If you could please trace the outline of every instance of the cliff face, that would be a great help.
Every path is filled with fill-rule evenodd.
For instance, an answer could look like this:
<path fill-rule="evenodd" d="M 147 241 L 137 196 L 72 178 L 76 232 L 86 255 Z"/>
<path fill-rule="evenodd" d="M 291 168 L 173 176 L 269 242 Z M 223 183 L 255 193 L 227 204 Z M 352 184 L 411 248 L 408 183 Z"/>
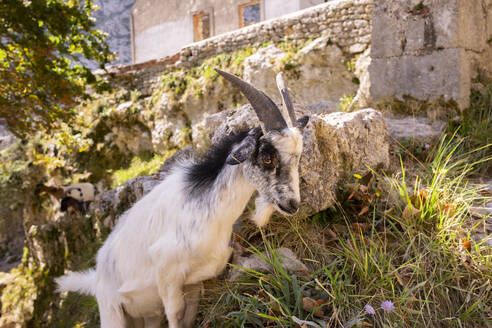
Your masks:
<path fill-rule="evenodd" d="M 131 47 L 131 31 L 130 12 L 135 0 L 97 0 L 96 3 L 100 8 L 94 15 L 98 29 L 99 29 L 109 34 L 108 42 L 112 51 L 117 53 L 118 55 L 117 59 L 111 64 L 116 65 L 126 65 L 131 64 L 132 60 Z"/>

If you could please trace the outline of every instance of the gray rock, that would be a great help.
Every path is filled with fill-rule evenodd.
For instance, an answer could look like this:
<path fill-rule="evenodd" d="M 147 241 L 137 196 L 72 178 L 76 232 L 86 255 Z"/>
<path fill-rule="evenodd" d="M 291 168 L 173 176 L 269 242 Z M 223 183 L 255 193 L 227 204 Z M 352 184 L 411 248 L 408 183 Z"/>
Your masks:
<path fill-rule="evenodd" d="M 425 117 L 413 117 L 396 118 L 384 117 L 387 124 L 388 130 L 391 136 L 398 140 L 402 140 L 407 138 L 418 139 L 423 141 L 440 137 L 446 124 L 445 122 L 437 120 L 433 121 Z"/>
<path fill-rule="evenodd" d="M 487 234 L 478 233 L 474 233 L 476 234 L 471 234 L 471 236 L 474 242 L 478 244 L 479 243 L 485 243 L 483 244 L 489 247 L 492 247 L 492 236 L 491 234 L 485 235 Z"/>
<path fill-rule="evenodd" d="M 470 208 L 470 214 L 471 214 L 477 217 L 486 218 L 491 218 L 492 220 L 492 202 L 490 203 L 485 204 L 485 206 L 474 206 Z"/>
<path fill-rule="evenodd" d="M 1 125 L 0 126 L 0 151 L 7 148 L 18 141 L 20 140 L 17 138 L 7 130 L 5 126 Z"/>
<path fill-rule="evenodd" d="M 492 180 L 488 180 L 490 181 L 485 182 L 484 189 L 484 191 L 488 193 L 488 194 L 492 196 Z"/>
<path fill-rule="evenodd" d="M 357 173 L 363 175 L 371 168 L 386 167 L 389 163 L 389 146 L 386 125 L 381 113 L 373 109 L 365 109 L 351 113 L 335 112 L 330 114 L 324 113 L 312 113 L 308 124 L 304 131 L 304 147 L 300 162 L 300 182 L 301 198 L 303 203 L 302 214 L 314 214 L 331 206 L 335 200 L 336 187 L 351 173 Z M 236 109 L 229 110 L 209 116 L 201 126 L 197 135 L 205 133 L 204 138 L 208 138 L 214 143 L 225 135 L 252 127 L 258 124 L 256 116 L 249 105 L 245 105 Z M 297 107 L 297 116 L 309 113 Z"/>
<path fill-rule="evenodd" d="M 269 45 L 268 47 L 262 48 L 255 53 L 244 60 L 244 65 L 243 78 L 247 81 L 255 85 L 255 87 L 264 91 L 268 94 L 277 94 L 275 82 L 276 73 L 274 69 L 275 67 L 275 63 L 286 55 L 282 50 L 273 45 Z"/>
<path fill-rule="evenodd" d="M 272 265 L 261 256 L 257 254 L 254 254 L 247 257 L 240 256 L 234 263 L 235 267 L 231 271 L 227 280 L 236 281 L 240 278 L 242 273 L 252 270 L 263 273 L 271 273 L 273 269 Z M 281 248 L 273 250 L 278 257 L 278 259 L 284 269 L 290 272 L 302 272 L 307 271 L 307 267 L 303 264 L 291 250 L 287 248 Z"/>
<path fill-rule="evenodd" d="M 358 58 L 355 63 L 355 70 L 354 74 L 359 80 L 359 88 L 355 97 L 350 107 L 351 110 L 355 104 L 359 108 L 363 108 L 368 106 L 371 101 L 370 89 L 371 85 L 371 81 L 369 71 L 369 67 L 371 63 L 370 48 L 368 48 Z"/>
<path fill-rule="evenodd" d="M 331 44 L 330 39 L 326 37 L 322 37 L 313 41 L 298 52 L 296 56 L 296 62 L 303 64 L 298 67 L 299 75 L 299 79 L 290 79 L 287 83 L 292 91 L 297 102 L 301 104 L 312 104 L 317 102 L 326 101 L 338 102 L 340 98 L 346 95 L 355 94 L 359 86 L 353 82 L 355 75 L 347 69 L 345 63 L 347 60 L 342 50 L 337 45 Z"/>

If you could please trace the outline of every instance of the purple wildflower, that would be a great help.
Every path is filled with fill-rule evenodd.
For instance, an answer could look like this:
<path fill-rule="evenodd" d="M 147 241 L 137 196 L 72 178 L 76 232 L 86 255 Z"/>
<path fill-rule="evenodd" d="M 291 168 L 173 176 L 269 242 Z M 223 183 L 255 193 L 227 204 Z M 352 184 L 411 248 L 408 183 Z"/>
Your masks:
<path fill-rule="evenodd" d="M 383 310 L 389 313 L 393 311 L 395 308 L 395 307 L 392 301 L 388 300 L 382 302 L 381 307 Z"/>
<path fill-rule="evenodd" d="M 370 305 L 368 304 L 364 306 L 364 308 L 367 314 L 374 315 L 376 314 L 374 313 L 376 313 L 374 308 Z"/>

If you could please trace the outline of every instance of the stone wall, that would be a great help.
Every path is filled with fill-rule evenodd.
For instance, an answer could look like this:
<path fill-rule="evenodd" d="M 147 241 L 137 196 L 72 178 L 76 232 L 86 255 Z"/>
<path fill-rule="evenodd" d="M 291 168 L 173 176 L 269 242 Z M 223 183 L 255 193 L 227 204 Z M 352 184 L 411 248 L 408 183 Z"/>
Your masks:
<path fill-rule="evenodd" d="M 177 54 L 160 59 L 123 67 L 117 67 L 110 69 L 110 74 L 115 77 L 115 82 L 126 87 L 139 89 L 142 93 L 147 94 L 163 73 L 174 68 L 183 66 L 190 67 L 198 64 L 205 59 L 224 53 L 229 53 L 242 48 L 262 45 L 267 42 L 272 42 L 276 44 L 289 40 L 301 43 L 324 35 L 328 36 L 331 42 L 339 47 L 346 53 L 355 54 L 363 52 L 370 45 L 371 35 L 371 15 L 373 7 L 373 0 L 336 0 L 305 9 L 279 18 L 266 21 L 191 44 L 185 47 Z"/>
<path fill-rule="evenodd" d="M 323 35 L 329 36 L 332 42 L 340 46 L 345 52 L 354 53 L 362 52 L 370 42 L 372 4 L 373 0 L 356 0 L 354 1 L 335 1 L 326 3 L 297 12 L 275 19 L 256 24 L 192 44 L 181 51 L 181 61 L 183 65 L 193 65 L 197 62 L 224 52 L 231 52 L 239 48 L 257 45 L 267 42 L 280 42 L 286 40 L 304 40 L 313 39 Z"/>
<path fill-rule="evenodd" d="M 443 96 L 445 100 L 455 99 L 461 109 L 469 105 L 469 97 L 472 80 L 481 71 L 491 76 L 492 32 L 492 0 L 398 0 L 392 1 L 376 0 L 373 15 L 373 27 L 371 45 L 371 64 L 369 68 L 370 82 L 370 98 L 377 99 L 395 97 L 401 98 L 407 95 L 421 100 L 434 99 Z"/>

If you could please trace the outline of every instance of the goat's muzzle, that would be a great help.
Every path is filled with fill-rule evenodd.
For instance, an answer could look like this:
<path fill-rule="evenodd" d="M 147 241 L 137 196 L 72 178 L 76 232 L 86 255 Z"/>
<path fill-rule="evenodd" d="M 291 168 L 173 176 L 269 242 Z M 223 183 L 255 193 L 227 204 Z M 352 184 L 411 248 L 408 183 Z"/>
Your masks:
<path fill-rule="evenodd" d="M 295 214 L 299 210 L 300 204 L 300 202 L 295 199 L 291 198 L 293 199 L 290 199 L 286 202 L 282 204 L 278 203 L 277 204 L 278 207 L 281 211 L 286 213 L 287 214 L 291 215 Z"/>

